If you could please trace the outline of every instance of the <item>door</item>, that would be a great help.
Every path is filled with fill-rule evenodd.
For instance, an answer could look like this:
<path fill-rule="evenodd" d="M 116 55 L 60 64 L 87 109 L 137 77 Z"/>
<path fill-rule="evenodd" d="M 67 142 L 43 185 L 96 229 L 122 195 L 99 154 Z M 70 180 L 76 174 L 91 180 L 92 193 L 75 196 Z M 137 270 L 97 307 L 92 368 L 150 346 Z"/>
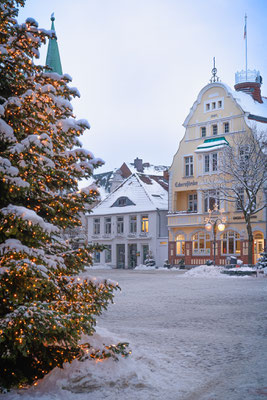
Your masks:
<path fill-rule="evenodd" d="M 143 257 L 142 258 L 143 264 L 145 264 L 145 261 L 149 252 L 149 246 L 147 245 L 143 245 L 142 248 L 143 252 L 142 250 L 143 255 L 142 253 Z"/>
<path fill-rule="evenodd" d="M 128 247 L 128 267 L 131 268 L 135 268 L 137 265 L 137 244 L 129 244 Z"/>
<path fill-rule="evenodd" d="M 125 268 L 125 244 L 117 244 L 116 259 L 116 267 L 119 268 Z"/>
<path fill-rule="evenodd" d="M 256 233 L 254 236 L 254 264 L 256 264 L 258 260 L 261 255 L 261 254 L 264 250 L 264 238 L 262 233 Z"/>

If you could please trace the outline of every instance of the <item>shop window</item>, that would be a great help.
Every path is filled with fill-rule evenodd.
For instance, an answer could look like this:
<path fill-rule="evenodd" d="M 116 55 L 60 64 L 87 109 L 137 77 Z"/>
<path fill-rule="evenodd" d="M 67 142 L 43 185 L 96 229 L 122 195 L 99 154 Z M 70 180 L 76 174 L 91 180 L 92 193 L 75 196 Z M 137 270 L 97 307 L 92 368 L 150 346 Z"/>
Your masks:
<path fill-rule="evenodd" d="M 105 263 L 110 263 L 112 259 L 111 246 L 112 245 L 106 245 L 105 248 L 106 246 L 105 251 Z"/>
<path fill-rule="evenodd" d="M 100 263 L 100 252 L 98 251 L 94 251 L 94 263 Z"/>
<path fill-rule="evenodd" d="M 221 235 L 221 251 L 223 255 L 240 255 L 240 235 L 237 233 L 233 231 L 229 231 L 224 233 Z"/>
<path fill-rule="evenodd" d="M 208 233 L 202 232 L 196 232 L 192 237 L 192 249 L 193 255 L 210 255 L 211 253 L 211 245 L 210 236 Z"/>
<path fill-rule="evenodd" d="M 184 255 L 185 253 L 185 239 L 184 235 L 180 234 L 176 236 L 176 255 Z"/>

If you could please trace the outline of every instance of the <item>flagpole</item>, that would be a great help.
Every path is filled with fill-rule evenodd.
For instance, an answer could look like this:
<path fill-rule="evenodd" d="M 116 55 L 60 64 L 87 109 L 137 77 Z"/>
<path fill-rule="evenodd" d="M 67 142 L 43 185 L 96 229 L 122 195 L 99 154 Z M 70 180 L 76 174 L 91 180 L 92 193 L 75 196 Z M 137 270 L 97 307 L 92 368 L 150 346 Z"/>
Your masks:
<path fill-rule="evenodd" d="M 245 13 L 245 26 L 244 30 L 245 29 L 244 33 L 245 39 L 245 61 L 246 77 L 246 82 L 247 80 L 247 16 Z"/>

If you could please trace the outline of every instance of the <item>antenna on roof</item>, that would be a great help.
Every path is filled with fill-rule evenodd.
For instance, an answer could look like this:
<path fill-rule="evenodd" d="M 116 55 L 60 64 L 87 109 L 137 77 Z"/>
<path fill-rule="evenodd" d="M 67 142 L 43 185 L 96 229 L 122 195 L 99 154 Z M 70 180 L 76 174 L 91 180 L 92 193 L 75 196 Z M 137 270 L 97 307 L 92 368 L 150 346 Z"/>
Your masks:
<path fill-rule="evenodd" d="M 212 72 L 212 76 L 210 80 L 211 83 L 216 82 L 220 81 L 219 80 L 219 77 L 217 75 L 217 68 L 215 66 L 215 57 L 213 57 L 213 68 L 211 72 Z"/>
<path fill-rule="evenodd" d="M 245 64 L 246 78 L 246 82 L 247 80 L 247 16 L 245 13 L 245 22 L 244 31 L 245 47 Z"/>

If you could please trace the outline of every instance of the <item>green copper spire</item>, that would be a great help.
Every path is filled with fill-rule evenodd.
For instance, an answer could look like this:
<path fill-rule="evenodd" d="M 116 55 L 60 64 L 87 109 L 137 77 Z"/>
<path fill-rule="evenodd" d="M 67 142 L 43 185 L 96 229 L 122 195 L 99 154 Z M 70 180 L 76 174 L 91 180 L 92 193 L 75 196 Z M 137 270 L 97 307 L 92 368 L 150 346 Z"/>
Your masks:
<path fill-rule="evenodd" d="M 62 69 L 59 52 L 57 40 L 56 38 L 50 38 L 48 48 L 46 60 L 46 65 L 50 67 L 52 71 L 57 73 L 61 75 L 63 74 Z M 51 30 L 55 31 L 54 21 L 55 21 L 54 13 L 52 13 L 51 18 L 52 23 L 51 28 Z"/>

